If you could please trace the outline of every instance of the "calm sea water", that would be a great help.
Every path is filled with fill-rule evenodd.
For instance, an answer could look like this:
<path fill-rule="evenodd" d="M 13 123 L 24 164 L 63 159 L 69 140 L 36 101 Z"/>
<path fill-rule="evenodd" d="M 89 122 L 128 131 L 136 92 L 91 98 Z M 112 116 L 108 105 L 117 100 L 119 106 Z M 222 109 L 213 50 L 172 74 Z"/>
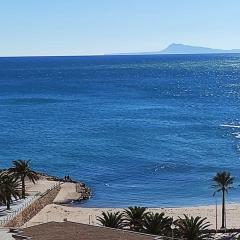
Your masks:
<path fill-rule="evenodd" d="M 240 55 L 170 55 L 168 56 L 120 56 L 72 57 L 0 58 L 0 168 L 8 167 L 12 159 L 31 159 L 34 169 L 63 177 L 66 173 L 77 179 L 85 181 L 93 190 L 93 198 L 81 206 L 107 207 L 137 205 L 160 207 L 165 206 L 193 205 L 214 203 L 211 178 L 218 170 L 229 170 L 236 178 L 236 188 L 229 193 L 228 201 L 238 201 L 240 197 L 239 181 L 240 175 L 240 113 L 239 109 L 240 97 Z"/>

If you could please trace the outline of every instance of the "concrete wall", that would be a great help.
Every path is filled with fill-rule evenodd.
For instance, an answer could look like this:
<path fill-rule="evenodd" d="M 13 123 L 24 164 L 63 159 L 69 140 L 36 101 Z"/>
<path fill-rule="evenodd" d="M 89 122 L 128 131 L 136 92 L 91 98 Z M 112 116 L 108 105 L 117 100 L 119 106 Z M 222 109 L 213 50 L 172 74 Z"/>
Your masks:
<path fill-rule="evenodd" d="M 59 186 L 55 188 L 51 190 L 50 190 L 40 197 L 27 207 L 14 218 L 8 222 L 5 226 L 6 227 L 20 227 L 30 220 L 33 217 L 39 212 L 47 205 L 52 203 L 55 198 L 60 190 L 60 186 Z"/>

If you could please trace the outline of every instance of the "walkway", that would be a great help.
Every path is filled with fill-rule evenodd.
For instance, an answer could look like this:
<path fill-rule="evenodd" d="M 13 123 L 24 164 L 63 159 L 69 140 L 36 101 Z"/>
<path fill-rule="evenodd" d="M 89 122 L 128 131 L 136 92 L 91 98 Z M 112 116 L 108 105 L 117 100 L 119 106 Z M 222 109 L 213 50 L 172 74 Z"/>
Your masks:
<path fill-rule="evenodd" d="M 14 238 L 13 238 L 11 233 L 9 233 L 9 230 L 4 228 L 0 228 L 0 240 L 14 240 Z"/>

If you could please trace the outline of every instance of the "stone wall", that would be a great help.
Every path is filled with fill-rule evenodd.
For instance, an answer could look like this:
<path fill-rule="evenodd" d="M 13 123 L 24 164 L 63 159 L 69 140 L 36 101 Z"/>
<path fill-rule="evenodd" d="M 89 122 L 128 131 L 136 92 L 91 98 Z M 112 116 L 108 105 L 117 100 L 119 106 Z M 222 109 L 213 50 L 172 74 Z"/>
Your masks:
<path fill-rule="evenodd" d="M 27 207 L 21 212 L 17 215 L 4 226 L 6 227 L 20 227 L 30 220 L 33 217 L 43 209 L 46 205 L 51 204 L 57 195 L 60 190 L 60 186 L 46 192 L 45 194 L 40 197 Z"/>

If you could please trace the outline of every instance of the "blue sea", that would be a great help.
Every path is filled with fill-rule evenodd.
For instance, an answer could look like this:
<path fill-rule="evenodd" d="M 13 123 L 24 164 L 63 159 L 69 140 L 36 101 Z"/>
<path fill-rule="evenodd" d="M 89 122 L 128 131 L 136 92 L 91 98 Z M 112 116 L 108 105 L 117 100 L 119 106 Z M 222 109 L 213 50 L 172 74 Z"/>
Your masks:
<path fill-rule="evenodd" d="M 168 207 L 214 204 L 212 182 L 212 178 L 219 170 L 227 170 L 236 177 L 234 189 L 229 191 L 227 202 L 238 202 L 240 197 L 239 179 L 240 175 L 240 55 L 171 55 L 117 56 L 0 58 L 0 168 L 9 167 L 12 159 L 31 159 L 33 169 L 62 177 L 68 174 L 73 178 L 86 182 L 93 192 L 92 198 L 79 206 L 86 207 L 126 207 L 132 205 L 140 205 L 150 207 Z"/>

